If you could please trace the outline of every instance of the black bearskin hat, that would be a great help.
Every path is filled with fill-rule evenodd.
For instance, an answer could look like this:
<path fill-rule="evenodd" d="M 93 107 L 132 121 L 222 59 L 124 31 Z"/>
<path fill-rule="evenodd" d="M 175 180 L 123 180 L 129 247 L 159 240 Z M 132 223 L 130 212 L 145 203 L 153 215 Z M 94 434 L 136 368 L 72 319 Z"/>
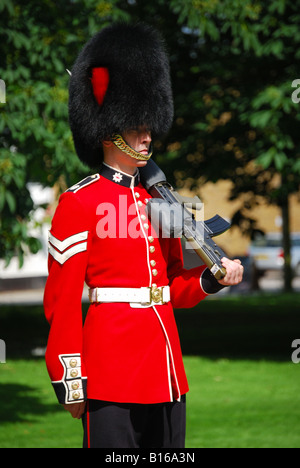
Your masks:
<path fill-rule="evenodd" d="M 101 141 L 109 139 L 115 134 L 121 134 L 126 130 L 136 128 L 140 126 L 147 126 L 151 131 L 154 138 L 166 134 L 172 125 L 173 117 L 173 100 L 170 76 L 169 62 L 163 41 L 159 33 L 153 27 L 141 23 L 134 25 L 116 23 L 103 29 L 90 40 L 84 47 L 73 66 L 69 89 L 69 120 L 77 153 L 80 159 L 89 166 L 95 168 L 101 164 L 103 154 Z"/>

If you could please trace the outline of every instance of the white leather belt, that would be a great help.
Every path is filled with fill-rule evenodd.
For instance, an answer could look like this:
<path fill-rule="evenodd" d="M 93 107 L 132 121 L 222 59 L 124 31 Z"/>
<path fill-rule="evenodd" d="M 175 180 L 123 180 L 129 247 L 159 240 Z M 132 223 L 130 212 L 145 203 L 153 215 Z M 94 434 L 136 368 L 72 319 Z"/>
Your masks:
<path fill-rule="evenodd" d="M 131 306 L 135 308 L 144 307 L 150 307 L 154 305 L 162 305 L 170 301 L 170 286 L 160 287 L 153 285 L 152 288 L 148 287 L 136 288 L 95 288 L 89 290 L 89 299 L 91 303 L 130 303 Z"/>

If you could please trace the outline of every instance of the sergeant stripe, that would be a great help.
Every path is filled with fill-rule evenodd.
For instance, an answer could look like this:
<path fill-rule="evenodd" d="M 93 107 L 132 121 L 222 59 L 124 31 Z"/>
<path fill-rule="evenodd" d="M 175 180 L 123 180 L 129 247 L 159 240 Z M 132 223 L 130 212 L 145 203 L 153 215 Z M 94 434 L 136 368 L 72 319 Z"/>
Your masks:
<path fill-rule="evenodd" d="M 68 248 L 73 245 L 83 241 L 87 240 L 88 236 L 88 231 L 85 231 L 71 236 L 62 241 L 59 240 L 55 237 L 49 231 L 49 243 L 51 243 L 55 248 L 61 252 L 63 252 Z"/>
<path fill-rule="evenodd" d="M 69 237 L 62 241 L 59 240 L 49 232 L 49 253 L 56 261 L 62 265 L 68 260 L 75 255 L 79 253 L 83 252 L 87 250 L 87 242 L 82 242 L 87 240 L 88 236 L 88 230 Z"/>
<path fill-rule="evenodd" d="M 75 255 L 79 253 L 83 252 L 87 250 L 87 242 L 85 242 L 72 247 L 68 250 L 62 254 L 53 248 L 53 246 L 49 245 L 49 252 L 55 260 L 61 264 L 62 265 L 68 260 Z"/>

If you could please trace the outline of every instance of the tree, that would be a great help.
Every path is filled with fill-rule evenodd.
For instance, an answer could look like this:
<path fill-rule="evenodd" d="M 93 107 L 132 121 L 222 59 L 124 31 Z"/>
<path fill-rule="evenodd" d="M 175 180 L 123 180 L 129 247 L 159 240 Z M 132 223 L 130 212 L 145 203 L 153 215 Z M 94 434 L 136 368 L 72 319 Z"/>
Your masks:
<path fill-rule="evenodd" d="M 117 1 L 77 0 L 42 1 L 34 0 L 2 0 L 0 6 L 0 77 L 6 83 L 6 104 L 0 104 L 1 117 L 0 127 L 0 258 L 4 258 L 8 263 L 13 256 L 18 255 L 22 265 L 24 253 L 28 250 L 35 253 L 40 247 L 38 240 L 29 234 L 28 225 L 35 207 L 28 191 L 28 182 L 37 181 L 49 187 L 58 182 L 62 189 L 71 185 L 86 175 L 88 170 L 79 161 L 75 154 L 70 130 L 68 124 L 68 75 L 65 68 L 71 68 L 81 46 L 108 21 L 125 19 L 129 17 L 117 7 Z"/>
<path fill-rule="evenodd" d="M 215 0 L 211 2 L 204 0 L 172 0 L 169 5 L 177 13 L 182 30 L 194 38 L 193 47 L 189 50 L 190 64 L 189 69 L 176 69 L 177 77 L 182 76 L 182 92 L 177 92 L 177 117 L 172 135 L 173 143 L 169 147 L 176 150 L 170 157 L 175 158 L 179 178 L 185 179 L 189 177 L 194 181 L 201 177 L 201 181 L 208 180 L 231 179 L 235 184 L 231 197 L 235 198 L 242 193 L 247 195 L 245 205 L 236 213 L 235 220 L 245 232 L 251 235 L 256 227 L 255 220 L 248 220 L 244 214 L 244 209 L 254 207 L 258 202 L 258 196 L 262 196 L 270 203 L 276 204 L 282 208 L 285 260 L 285 290 L 291 290 L 290 240 L 288 199 L 290 194 L 299 190 L 300 178 L 300 147 L 298 132 L 300 116 L 297 97 L 298 93 L 292 87 L 300 84 L 294 81 L 298 76 L 300 53 L 299 2 L 276 0 L 268 2 L 248 0 Z M 181 130 L 187 134 L 188 138 L 183 139 Z"/>

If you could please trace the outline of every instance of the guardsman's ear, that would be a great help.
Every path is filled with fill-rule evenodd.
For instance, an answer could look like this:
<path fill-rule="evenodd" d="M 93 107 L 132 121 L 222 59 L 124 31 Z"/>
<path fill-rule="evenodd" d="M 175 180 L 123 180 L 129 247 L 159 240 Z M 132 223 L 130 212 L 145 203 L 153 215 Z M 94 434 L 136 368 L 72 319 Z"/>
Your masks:
<path fill-rule="evenodd" d="M 105 140 L 103 141 L 102 142 L 103 146 L 107 148 L 109 148 L 113 146 L 114 145 L 112 141 L 110 140 Z"/>

